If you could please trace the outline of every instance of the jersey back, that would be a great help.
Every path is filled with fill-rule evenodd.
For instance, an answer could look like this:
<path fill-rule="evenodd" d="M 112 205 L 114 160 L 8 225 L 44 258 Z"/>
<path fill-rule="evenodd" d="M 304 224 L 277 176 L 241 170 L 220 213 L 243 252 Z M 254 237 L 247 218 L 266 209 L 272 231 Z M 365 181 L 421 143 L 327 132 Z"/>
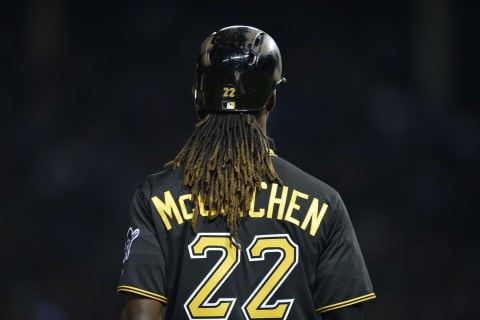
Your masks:
<path fill-rule="evenodd" d="M 167 305 L 165 319 L 315 319 L 317 314 L 375 298 L 367 269 L 355 233 L 345 206 L 338 192 L 328 185 L 281 158 L 273 156 L 272 162 L 283 183 L 279 184 L 265 180 L 255 193 L 249 212 L 240 222 L 237 241 L 229 234 L 224 217 L 208 218 L 208 211 L 201 206 L 195 234 L 192 228 L 193 206 L 191 200 L 191 191 L 182 185 L 182 169 L 168 170 L 148 177 L 136 190 L 130 210 L 131 220 L 127 235 L 123 269 L 117 291 L 121 293 L 129 292 L 139 294 L 160 301 Z"/>

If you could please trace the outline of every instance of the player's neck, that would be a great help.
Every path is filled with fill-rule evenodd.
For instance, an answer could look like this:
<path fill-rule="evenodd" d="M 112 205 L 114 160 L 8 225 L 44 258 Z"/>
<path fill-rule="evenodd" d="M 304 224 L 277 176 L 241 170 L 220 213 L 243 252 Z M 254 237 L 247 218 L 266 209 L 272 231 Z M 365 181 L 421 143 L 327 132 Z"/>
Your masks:
<path fill-rule="evenodd" d="M 256 119 L 259 125 L 259 126 L 266 136 L 267 132 L 267 124 L 268 112 L 266 111 L 259 113 Z"/>

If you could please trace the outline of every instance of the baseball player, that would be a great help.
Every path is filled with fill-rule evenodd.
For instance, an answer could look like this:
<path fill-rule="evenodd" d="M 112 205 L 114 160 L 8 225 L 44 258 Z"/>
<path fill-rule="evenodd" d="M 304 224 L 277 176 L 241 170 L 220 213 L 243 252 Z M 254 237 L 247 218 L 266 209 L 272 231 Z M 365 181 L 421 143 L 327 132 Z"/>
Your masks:
<path fill-rule="evenodd" d="M 213 33 L 202 42 L 197 60 L 193 92 L 195 105 L 199 120 L 192 135 L 174 159 L 166 164 L 166 171 L 148 176 L 138 187 L 132 199 L 122 273 L 116 291 L 127 296 L 121 319 L 173 319 L 177 320 L 214 319 L 315 319 L 320 315 L 325 319 L 362 319 L 362 303 L 376 297 L 347 209 L 338 192 L 325 183 L 303 171 L 274 153 L 272 140 L 266 135 L 267 116 L 275 107 L 276 87 L 283 82 L 281 54 L 275 42 L 265 31 L 249 26 L 230 26 Z"/>

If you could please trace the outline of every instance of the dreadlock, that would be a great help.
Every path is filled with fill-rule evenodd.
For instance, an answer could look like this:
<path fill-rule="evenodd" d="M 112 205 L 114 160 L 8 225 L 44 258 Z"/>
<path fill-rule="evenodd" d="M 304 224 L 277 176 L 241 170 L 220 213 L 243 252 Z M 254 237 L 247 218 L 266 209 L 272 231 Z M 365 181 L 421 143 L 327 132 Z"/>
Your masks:
<path fill-rule="evenodd" d="M 255 190 L 266 176 L 270 181 L 282 182 L 272 165 L 270 157 L 270 150 L 273 146 L 273 142 L 260 128 L 254 114 L 244 113 L 227 114 L 223 113 L 210 113 L 198 122 L 193 133 L 187 142 L 173 160 L 165 164 L 166 167 L 178 168 L 185 161 L 183 180 L 184 185 L 191 187 L 192 199 L 194 206 L 192 226 L 195 233 L 201 202 L 211 218 L 221 215 L 225 217 L 231 236 L 238 241 L 238 228 L 241 218 L 249 212 L 253 194 Z"/>

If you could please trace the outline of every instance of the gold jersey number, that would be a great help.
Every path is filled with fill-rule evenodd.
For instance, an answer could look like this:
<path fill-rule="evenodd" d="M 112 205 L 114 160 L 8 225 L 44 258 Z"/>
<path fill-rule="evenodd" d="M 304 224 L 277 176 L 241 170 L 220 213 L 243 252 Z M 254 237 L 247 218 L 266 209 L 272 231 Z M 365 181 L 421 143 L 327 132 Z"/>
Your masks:
<path fill-rule="evenodd" d="M 287 234 L 275 234 L 273 235 L 257 235 L 246 249 L 249 264 L 264 260 L 267 254 L 275 254 L 279 257 L 268 273 L 264 275 L 262 280 L 240 307 L 246 319 L 286 319 L 295 299 L 283 299 L 271 302 L 271 298 L 298 263 L 298 247 Z M 240 263 L 240 249 L 232 243 L 230 235 L 226 233 L 199 233 L 193 241 L 188 246 L 190 257 L 194 259 L 206 258 L 209 251 L 219 251 L 221 255 L 216 263 L 186 301 L 184 307 L 190 319 L 228 319 L 237 298 L 233 297 L 218 298 L 215 302 L 212 298 Z"/>

